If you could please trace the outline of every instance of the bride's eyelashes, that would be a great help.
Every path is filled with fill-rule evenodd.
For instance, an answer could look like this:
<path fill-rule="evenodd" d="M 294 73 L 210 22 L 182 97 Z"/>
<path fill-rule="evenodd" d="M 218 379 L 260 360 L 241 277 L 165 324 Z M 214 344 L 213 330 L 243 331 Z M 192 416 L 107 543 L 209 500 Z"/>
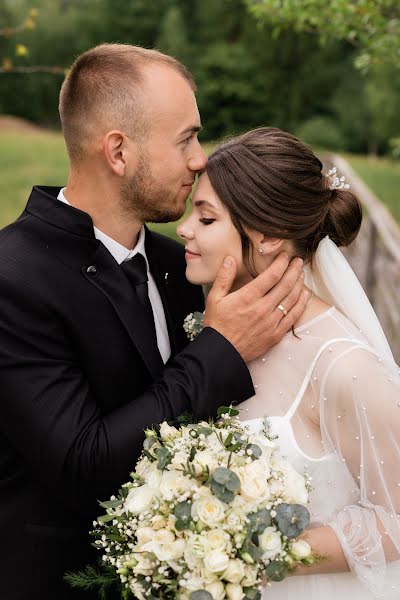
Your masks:
<path fill-rule="evenodd" d="M 216 219 L 210 218 L 200 218 L 199 220 L 202 224 L 207 225 L 211 225 L 215 220 Z"/>

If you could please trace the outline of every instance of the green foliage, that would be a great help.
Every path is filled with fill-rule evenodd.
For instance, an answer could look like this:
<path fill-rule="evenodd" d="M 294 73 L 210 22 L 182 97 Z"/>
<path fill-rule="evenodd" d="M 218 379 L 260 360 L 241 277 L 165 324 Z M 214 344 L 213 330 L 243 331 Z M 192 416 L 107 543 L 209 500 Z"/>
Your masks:
<path fill-rule="evenodd" d="M 285 564 L 281 561 L 271 561 L 264 571 L 265 576 L 272 581 L 280 582 L 286 577 L 288 572 Z"/>
<path fill-rule="evenodd" d="M 308 144 L 315 147 L 338 151 L 345 149 L 346 145 L 346 140 L 343 134 L 340 130 L 340 126 L 339 122 L 330 117 L 316 116 L 304 122 L 300 125 L 296 131 L 296 135 L 303 141 Z"/>
<path fill-rule="evenodd" d="M 299 504 L 291 504 L 281 503 L 276 509 L 276 515 L 275 520 L 280 531 L 290 539 L 293 539 L 299 536 L 309 524 L 310 516 L 308 510 L 303 506 Z"/>
<path fill-rule="evenodd" d="M 120 580 L 115 570 L 111 567 L 101 564 L 98 566 L 88 565 L 86 568 L 78 572 L 73 573 L 69 573 L 64 576 L 65 581 L 73 588 L 83 589 L 84 591 L 95 590 L 98 592 L 100 600 L 107 600 L 111 591 L 119 591 L 122 599 L 126 597 L 124 593 L 120 591 Z"/>
<path fill-rule="evenodd" d="M 247 0 L 247 4 L 254 15 L 259 19 L 274 25 L 277 31 L 282 27 L 289 26 L 299 32 L 318 33 L 322 44 L 329 39 L 343 40 L 360 49 L 355 60 L 358 68 L 366 70 L 373 64 L 391 64 L 397 67 L 398 63 L 400 47 L 400 5 L 398 0 L 334 0 L 314 0 L 306 2 L 302 0 Z"/>
<path fill-rule="evenodd" d="M 220 467 L 215 469 L 210 478 L 210 486 L 213 493 L 218 499 L 227 504 L 233 501 L 236 492 L 240 491 L 240 481 L 238 476 L 232 471 L 224 467 Z"/>

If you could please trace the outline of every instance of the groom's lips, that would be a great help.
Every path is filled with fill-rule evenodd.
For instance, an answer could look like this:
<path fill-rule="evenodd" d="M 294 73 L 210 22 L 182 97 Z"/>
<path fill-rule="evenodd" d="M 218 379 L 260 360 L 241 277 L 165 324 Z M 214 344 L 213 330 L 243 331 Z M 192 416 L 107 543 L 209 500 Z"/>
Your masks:
<path fill-rule="evenodd" d="M 185 256 L 186 260 L 191 260 L 197 258 L 201 256 L 200 254 L 197 254 L 193 252 L 186 248 L 185 249 Z"/>

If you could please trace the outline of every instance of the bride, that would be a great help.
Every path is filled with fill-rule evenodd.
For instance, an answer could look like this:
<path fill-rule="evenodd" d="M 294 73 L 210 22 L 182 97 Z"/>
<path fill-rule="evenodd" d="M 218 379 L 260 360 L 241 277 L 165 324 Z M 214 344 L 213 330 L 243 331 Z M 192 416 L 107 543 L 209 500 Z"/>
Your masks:
<path fill-rule="evenodd" d="M 362 217 L 359 203 L 334 171 L 325 176 L 320 162 L 311 151 L 292 135 L 274 128 L 260 128 L 225 142 L 213 152 L 193 196 L 193 211 L 177 232 L 186 241 L 187 279 L 196 284 L 211 284 L 224 257 L 229 254 L 236 259 L 238 270 L 234 288 L 238 289 L 270 264 L 280 251 L 303 258 L 305 265 L 305 285 L 314 292 L 304 314 L 282 341 L 265 355 L 249 364 L 256 395 L 240 405 L 242 420 L 254 431 L 260 428 L 263 418 L 268 417 L 282 452 L 300 472 L 306 471 L 312 478 L 310 501 L 311 525 L 302 536 L 323 559 L 310 567 L 300 567 L 288 578 L 264 592 L 263 597 L 276 600 L 335 599 L 341 594 L 354 600 L 399 598 L 400 588 L 400 444 L 400 375 L 380 325 L 360 285 L 338 248 L 349 244 L 358 233 Z M 286 314 L 285 306 L 279 305 L 276 310 Z"/>

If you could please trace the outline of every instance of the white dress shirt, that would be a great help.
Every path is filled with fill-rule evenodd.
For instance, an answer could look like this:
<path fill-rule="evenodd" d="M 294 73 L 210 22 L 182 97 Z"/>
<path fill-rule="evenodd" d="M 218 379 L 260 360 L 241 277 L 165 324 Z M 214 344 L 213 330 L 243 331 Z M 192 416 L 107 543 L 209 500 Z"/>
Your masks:
<path fill-rule="evenodd" d="M 102 242 L 118 264 L 129 260 L 138 253 L 142 254 L 146 261 L 148 280 L 148 287 L 149 297 L 153 312 L 157 339 L 157 345 L 164 363 L 169 359 L 171 352 L 169 337 L 163 305 L 155 282 L 150 272 L 145 249 L 145 228 L 142 226 L 136 246 L 131 251 L 94 226 L 94 232 L 96 239 Z M 58 199 L 66 204 L 70 205 L 64 194 L 65 188 L 62 188 L 58 195 Z"/>

